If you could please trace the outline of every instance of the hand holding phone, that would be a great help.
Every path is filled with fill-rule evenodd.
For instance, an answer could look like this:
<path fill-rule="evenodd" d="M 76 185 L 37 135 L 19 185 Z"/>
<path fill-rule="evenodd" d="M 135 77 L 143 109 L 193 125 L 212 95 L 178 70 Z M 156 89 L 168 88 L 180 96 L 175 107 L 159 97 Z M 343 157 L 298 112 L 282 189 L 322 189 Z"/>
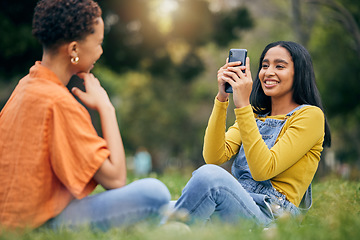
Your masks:
<path fill-rule="evenodd" d="M 246 63 L 247 51 L 246 49 L 230 49 L 229 54 L 229 62 L 232 62 L 241 61 L 241 65 L 238 66 L 245 66 Z M 225 92 L 228 93 L 233 93 L 233 90 L 230 84 L 226 82 L 225 85 Z M 245 72 L 244 70 L 243 72 Z"/>

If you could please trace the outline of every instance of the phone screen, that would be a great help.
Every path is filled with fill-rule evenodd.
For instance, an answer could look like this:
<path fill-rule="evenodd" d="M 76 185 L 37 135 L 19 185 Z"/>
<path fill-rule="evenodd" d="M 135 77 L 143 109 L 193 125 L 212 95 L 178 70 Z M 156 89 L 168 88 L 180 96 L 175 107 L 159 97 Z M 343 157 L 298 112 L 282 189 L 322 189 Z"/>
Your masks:
<path fill-rule="evenodd" d="M 242 66 L 246 64 L 247 50 L 245 49 L 230 49 L 229 54 L 229 62 L 241 61 L 241 65 L 238 66 Z M 230 93 L 234 92 L 230 84 L 229 83 L 225 83 L 225 92 Z"/>

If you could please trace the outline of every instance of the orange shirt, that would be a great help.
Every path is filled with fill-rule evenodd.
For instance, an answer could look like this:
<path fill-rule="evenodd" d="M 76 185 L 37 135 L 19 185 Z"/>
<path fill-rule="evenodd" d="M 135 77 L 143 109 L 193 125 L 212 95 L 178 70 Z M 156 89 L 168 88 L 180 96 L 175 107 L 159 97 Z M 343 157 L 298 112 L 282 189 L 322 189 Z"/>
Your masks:
<path fill-rule="evenodd" d="M 102 164 L 105 159 L 109 157 L 109 152 L 105 140 L 98 136 L 92 124 L 90 116 L 85 108 L 79 103 L 75 99 L 53 72 L 36 62 L 27 76 L 20 80 L 17 86 L 0 114 L 0 225 L 11 228 L 38 227 L 51 218 L 57 215 L 75 198 L 83 198 L 93 191 L 97 184 L 93 179 L 93 176 Z"/>

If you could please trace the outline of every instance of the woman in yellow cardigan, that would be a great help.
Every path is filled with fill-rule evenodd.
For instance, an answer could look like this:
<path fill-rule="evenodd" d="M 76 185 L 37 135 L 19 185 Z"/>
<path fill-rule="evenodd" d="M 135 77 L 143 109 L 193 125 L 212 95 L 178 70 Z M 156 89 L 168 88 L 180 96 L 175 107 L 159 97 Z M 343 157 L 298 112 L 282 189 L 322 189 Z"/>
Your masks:
<path fill-rule="evenodd" d="M 238 222 L 244 219 L 251 219 L 260 224 L 267 225 L 286 211 L 294 216 L 299 214 L 302 206 L 309 208 L 311 204 L 311 183 L 317 169 L 321 154 L 324 145 L 330 146 L 331 140 L 329 128 L 324 115 L 320 97 L 316 84 L 311 58 L 307 50 L 302 46 L 293 42 L 279 41 L 266 46 L 260 58 L 258 72 L 254 83 L 251 76 L 249 58 L 247 58 L 246 65 L 238 67 L 239 62 L 228 62 L 218 70 L 218 91 L 205 134 L 203 153 L 206 164 L 195 171 L 192 176 L 175 206 L 175 210 L 184 209 L 189 213 L 191 220 L 206 221 L 214 217 L 229 222 Z M 236 120 L 234 124 L 226 131 L 226 118 L 229 94 L 225 92 L 224 87 L 226 82 L 232 86 Z M 232 167 L 232 175 L 217 165 L 224 163 L 235 155 Z"/>

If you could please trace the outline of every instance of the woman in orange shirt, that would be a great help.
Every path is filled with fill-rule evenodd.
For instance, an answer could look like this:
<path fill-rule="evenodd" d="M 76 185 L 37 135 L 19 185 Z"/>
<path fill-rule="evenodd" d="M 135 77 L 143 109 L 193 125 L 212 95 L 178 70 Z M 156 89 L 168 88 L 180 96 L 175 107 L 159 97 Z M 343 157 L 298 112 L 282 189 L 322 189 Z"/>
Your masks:
<path fill-rule="evenodd" d="M 33 33 L 43 46 L 43 60 L 35 63 L 28 75 L 21 79 L 0 114 L 0 201 L 0 225 L 10 228 L 38 227 L 44 224 L 55 229 L 61 226 L 74 228 L 85 225 L 105 230 L 117 226 L 127 226 L 142 220 L 159 215 L 159 209 L 170 201 L 170 194 L 165 185 L 156 179 L 144 179 L 126 185 L 126 169 L 124 149 L 116 117 L 115 110 L 106 92 L 90 71 L 103 52 L 102 47 L 104 32 L 104 23 L 101 17 L 102 12 L 98 4 L 91 0 L 40 0 L 36 6 L 33 21 Z M 101 120 L 103 139 L 97 135 L 87 111 L 71 94 L 66 87 L 71 77 L 75 74 L 84 80 L 85 92 L 77 88 L 72 88 L 72 93 L 80 99 L 84 105 L 97 111 Z M 93 196 L 88 196 L 98 184 L 109 190 Z"/>

